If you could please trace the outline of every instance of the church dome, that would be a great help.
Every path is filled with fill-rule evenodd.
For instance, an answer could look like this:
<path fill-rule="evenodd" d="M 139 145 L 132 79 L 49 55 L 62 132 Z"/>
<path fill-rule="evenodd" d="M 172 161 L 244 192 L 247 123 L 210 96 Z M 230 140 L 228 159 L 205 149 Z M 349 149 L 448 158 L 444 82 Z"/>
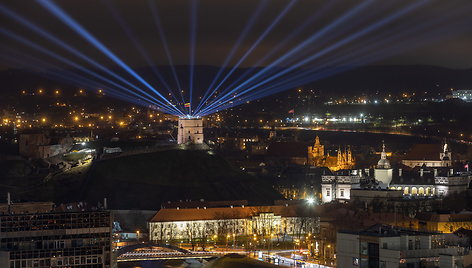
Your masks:
<path fill-rule="evenodd" d="M 378 162 L 377 164 L 377 168 L 382 169 L 390 169 L 391 167 L 390 163 L 386 157 L 385 146 L 384 142 L 382 146 L 381 158 Z"/>
<path fill-rule="evenodd" d="M 391 167 L 390 163 L 388 159 L 380 159 L 377 164 L 377 168 L 391 168 Z"/>

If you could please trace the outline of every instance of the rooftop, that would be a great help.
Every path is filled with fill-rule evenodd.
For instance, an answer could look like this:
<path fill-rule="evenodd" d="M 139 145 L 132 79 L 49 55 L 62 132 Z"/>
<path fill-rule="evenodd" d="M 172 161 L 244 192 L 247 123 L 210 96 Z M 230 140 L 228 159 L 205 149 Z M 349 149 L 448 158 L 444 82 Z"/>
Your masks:
<path fill-rule="evenodd" d="M 407 160 L 433 160 L 440 161 L 439 155 L 442 149 L 441 145 L 439 144 L 415 144 L 406 155 L 404 159 Z"/>
<path fill-rule="evenodd" d="M 389 225 L 380 224 L 376 224 L 364 230 L 360 231 L 340 231 L 340 233 L 353 234 L 365 236 L 386 237 L 395 237 L 405 235 L 419 236 L 424 235 L 422 236 L 429 235 L 438 235 L 442 233 L 430 232 L 418 231 L 407 229 L 396 227 Z"/>
<path fill-rule="evenodd" d="M 289 206 L 280 205 L 276 206 L 240 206 L 212 208 L 182 208 L 184 209 L 176 208 L 164 208 L 158 211 L 150 220 L 150 222 L 186 221 L 205 220 L 228 219 L 245 219 L 263 213 L 273 213 L 278 216 L 290 217 L 294 217 L 298 215 L 297 206 Z"/>

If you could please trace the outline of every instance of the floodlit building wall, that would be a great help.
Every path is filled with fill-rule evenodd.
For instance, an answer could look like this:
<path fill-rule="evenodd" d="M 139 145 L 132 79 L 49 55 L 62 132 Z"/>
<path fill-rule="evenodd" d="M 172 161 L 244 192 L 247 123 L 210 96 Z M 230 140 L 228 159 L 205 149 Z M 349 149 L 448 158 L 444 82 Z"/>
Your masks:
<path fill-rule="evenodd" d="M 202 144 L 204 139 L 203 132 L 203 120 L 200 118 L 180 118 L 178 122 L 178 136 L 177 140 L 178 144 L 192 143 L 197 144 Z"/>
<path fill-rule="evenodd" d="M 337 252 L 337 267 L 368 267 L 378 262 L 379 267 L 393 268 L 400 267 L 419 267 L 425 261 L 429 262 L 423 265 L 431 265 L 439 261 L 441 267 L 463 267 L 456 265 L 463 262 L 465 252 L 464 248 L 447 246 L 439 243 L 444 237 L 439 234 L 435 235 L 421 234 L 416 235 L 399 233 L 393 237 L 391 233 L 386 234 L 382 233 L 371 234 L 343 233 L 338 233 L 336 246 Z M 376 253 L 375 247 L 378 247 L 378 256 Z M 372 248 L 373 252 L 369 252 Z"/>
<path fill-rule="evenodd" d="M 360 266 L 359 242 L 358 237 L 353 235 L 347 234 L 339 233 L 337 234 L 336 251 L 336 259 L 337 267 L 347 267 L 345 268 L 354 267 L 358 267 Z"/>
<path fill-rule="evenodd" d="M 170 221 L 162 222 L 149 222 L 150 241 L 160 241 L 198 239 L 211 237 L 215 235 L 221 238 L 228 235 L 243 236 L 249 236 L 255 234 L 265 236 L 274 236 L 288 234 L 294 234 L 298 232 L 304 234 L 315 231 L 319 226 L 319 220 L 299 217 L 284 217 L 275 215 L 272 213 L 263 213 L 249 218 L 239 219 L 228 219 L 228 218 L 209 220 Z"/>

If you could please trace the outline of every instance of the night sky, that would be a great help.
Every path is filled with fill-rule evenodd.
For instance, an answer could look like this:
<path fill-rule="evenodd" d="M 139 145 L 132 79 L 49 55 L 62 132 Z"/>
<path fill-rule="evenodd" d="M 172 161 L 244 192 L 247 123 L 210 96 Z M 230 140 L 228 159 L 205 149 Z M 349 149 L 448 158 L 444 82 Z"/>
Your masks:
<path fill-rule="evenodd" d="M 169 65 L 147 0 L 82 0 L 80 1 L 59 1 L 55 2 L 116 54 L 132 67 L 141 67 L 147 65 L 115 18 L 120 18 L 128 24 L 136 39 L 144 48 L 156 65 Z M 427 64 L 453 68 L 472 68 L 472 4 L 470 0 L 448 0 L 446 1 L 430 1 L 424 7 L 390 23 L 373 35 L 367 36 L 375 39 L 375 34 L 403 25 L 408 28 L 416 25 L 414 21 L 420 17 L 423 22 L 434 20 L 461 10 L 470 15 L 456 16 L 443 26 L 448 27 L 451 34 L 442 36 L 443 32 L 434 33 L 435 27 L 428 29 L 438 38 L 432 43 L 427 42 L 408 51 L 400 51 L 394 55 L 369 64 Z M 231 49 L 248 20 L 262 2 L 253 0 L 201 0 L 197 2 L 196 51 L 195 64 L 220 66 Z M 290 39 L 281 51 L 276 54 L 273 59 L 299 43 L 310 34 L 315 33 L 362 1 L 344 0 L 333 1 L 299 0 L 287 13 L 280 22 L 264 39 L 241 65 L 245 67 L 254 65 L 259 58 L 301 25 L 318 11 L 324 8 L 318 18 L 297 36 Z M 159 14 L 175 64 L 184 65 L 189 64 L 190 12 L 191 2 L 180 0 L 156 1 Z M 113 66 L 112 62 L 101 55 L 98 51 L 34 1 L 4 1 L 3 5 L 32 21 L 83 52 L 109 66 Z M 248 49 L 289 2 L 284 0 L 270 0 L 265 3 L 260 14 L 239 47 L 230 65 L 234 63 Z M 414 1 L 395 1 L 387 6 L 387 1 L 375 1 L 370 7 L 350 19 L 348 25 L 359 21 L 371 15 L 372 19 L 361 23 L 354 30 L 362 29 L 377 19 L 381 19 L 385 14 Z M 65 56 L 70 56 L 57 46 L 45 40 L 14 21 L 1 15 L 1 27 L 20 35 Z M 2 47 L 13 48 L 26 54 L 48 59 L 2 35 L 1 41 Z M 17 66 L 13 64 L 2 61 L 0 68 L 5 69 Z M 353 48 L 349 45 L 342 49 L 348 52 Z M 340 31 L 344 26 L 331 31 Z M 332 2 L 331 8 L 325 6 Z"/>

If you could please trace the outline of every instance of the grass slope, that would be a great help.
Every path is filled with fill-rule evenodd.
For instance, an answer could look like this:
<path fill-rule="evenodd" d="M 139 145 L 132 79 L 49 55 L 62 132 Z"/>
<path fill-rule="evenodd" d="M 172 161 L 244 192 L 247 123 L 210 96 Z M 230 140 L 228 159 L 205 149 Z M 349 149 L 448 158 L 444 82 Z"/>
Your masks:
<path fill-rule="evenodd" d="M 280 198 L 279 194 L 266 182 L 245 174 L 232 167 L 222 158 L 216 155 L 211 155 L 204 151 L 178 150 L 160 152 L 122 157 L 96 162 L 91 167 L 79 192 L 80 197 L 85 200 L 98 202 L 106 196 L 111 207 L 123 209 L 154 209 L 159 208 L 161 202 L 191 199 L 220 200 L 243 199 L 258 201 L 267 201 Z"/>

